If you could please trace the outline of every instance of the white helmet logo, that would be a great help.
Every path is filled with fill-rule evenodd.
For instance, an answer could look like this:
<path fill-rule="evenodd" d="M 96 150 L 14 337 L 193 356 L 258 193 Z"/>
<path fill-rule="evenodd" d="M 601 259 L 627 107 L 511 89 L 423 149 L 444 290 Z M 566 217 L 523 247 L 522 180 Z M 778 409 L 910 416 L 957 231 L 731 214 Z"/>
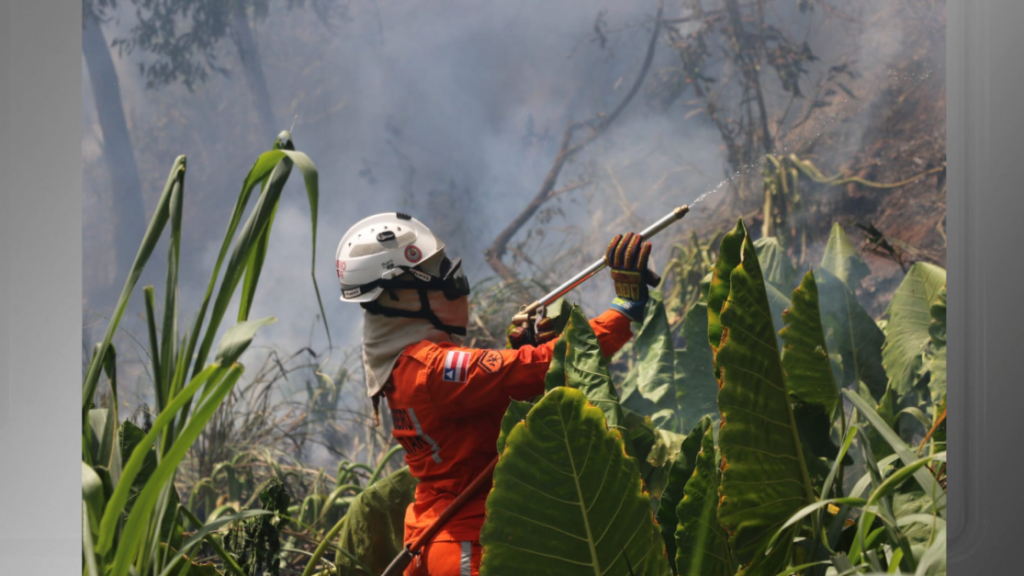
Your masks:
<path fill-rule="evenodd" d="M 415 263 L 419 262 L 422 257 L 421 251 L 414 245 L 411 244 L 405 248 L 404 255 L 407 261 L 411 263 Z"/>

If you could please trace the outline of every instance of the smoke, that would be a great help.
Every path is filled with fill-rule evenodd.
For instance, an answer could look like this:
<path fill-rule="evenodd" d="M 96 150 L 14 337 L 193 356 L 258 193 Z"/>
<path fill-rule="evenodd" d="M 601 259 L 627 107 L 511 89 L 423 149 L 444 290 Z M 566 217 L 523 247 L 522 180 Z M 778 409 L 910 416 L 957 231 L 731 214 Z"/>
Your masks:
<path fill-rule="evenodd" d="M 359 0 L 347 4 L 346 17 L 326 27 L 314 13 L 271 2 L 271 14 L 254 29 L 279 126 L 292 126 L 296 147 L 310 155 L 320 172 L 320 198 L 315 271 L 336 348 L 359 344 L 362 310 L 339 302 L 332 257 L 336 243 L 349 225 L 370 213 L 408 211 L 436 230 L 448 245 L 448 253 L 463 258 L 472 281 L 492 276 L 482 252 L 537 192 L 556 153 L 566 124 L 610 111 L 622 100 L 640 69 L 656 8 L 655 2 L 553 0 L 546 2 L 478 2 L 447 0 L 419 3 Z M 672 208 L 714 188 L 729 172 L 719 132 L 704 115 L 687 118 L 692 90 L 666 109 L 651 105 L 647 85 L 609 131 L 566 167 L 556 188 L 575 181 L 590 183 L 558 196 L 518 236 L 532 260 L 542 264 L 560 256 L 563 277 L 600 256 L 610 236 L 622 229 L 639 230 Z M 257 136 L 258 125 L 236 53 L 228 41 L 219 48 L 218 64 L 231 71 L 227 77 L 216 74 L 192 92 L 179 85 L 148 91 L 136 67 L 144 54 L 114 54 L 149 214 L 175 155 L 188 154 L 181 282 L 183 321 L 187 326 L 201 301 L 241 180 L 258 153 L 270 147 Z M 290 352 L 307 345 L 322 351 L 327 347 L 310 275 L 310 214 L 297 172 L 285 191 L 251 317 L 276 316 L 279 321 L 261 332 L 256 341 Z M 901 52 L 901 25 L 895 17 L 867 25 L 850 23 L 823 9 L 800 14 L 795 1 L 768 2 L 773 20 L 804 36 L 820 60 L 811 64 L 807 91 L 840 59 L 853 59 L 864 74 L 855 91 L 881 81 L 887 63 Z M 89 86 L 83 88 L 84 237 L 85 287 L 90 303 L 113 299 L 103 292 L 109 239 L 110 205 L 95 143 L 98 132 Z M 679 65 L 679 57 L 662 34 L 649 78 Z M 126 34 L 135 21 L 132 9 L 125 2 L 105 29 L 109 39 Z M 893 3 L 835 2 L 862 23 Z M 581 297 L 596 311 L 611 290 L 598 280 Z M 164 248 L 157 248 L 148 278 L 161 292 Z M 144 334 L 137 294 L 125 330 Z M 863 123 L 856 104 L 835 121 Z M 665 17 L 683 16 L 686 3 L 668 2 Z M 781 92 L 773 71 L 762 74 L 771 94 Z M 844 151 L 856 150 L 862 130 L 852 130 Z M 802 139 L 828 127 L 812 121 Z M 658 245 L 654 260 L 664 262 L 669 246 Z M 770 106 L 785 107 L 784 96 L 773 96 Z M 826 153 L 825 166 L 840 162 Z"/>

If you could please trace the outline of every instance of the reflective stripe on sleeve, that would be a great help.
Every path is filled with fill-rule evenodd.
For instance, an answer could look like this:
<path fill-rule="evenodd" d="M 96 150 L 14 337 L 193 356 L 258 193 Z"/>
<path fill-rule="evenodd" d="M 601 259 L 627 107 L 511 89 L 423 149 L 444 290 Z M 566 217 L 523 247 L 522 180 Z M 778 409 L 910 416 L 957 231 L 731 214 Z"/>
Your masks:
<path fill-rule="evenodd" d="M 433 460 L 437 463 L 441 463 L 442 460 L 439 454 L 439 445 L 431 437 L 424 433 L 413 408 L 409 407 L 407 410 L 416 432 L 421 437 L 429 443 L 432 449 L 433 455 Z"/>
<path fill-rule="evenodd" d="M 471 576 L 472 543 L 469 541 L 461 541 L 461 559 L 460 568 L 461 566 L 460 576 Z"/>

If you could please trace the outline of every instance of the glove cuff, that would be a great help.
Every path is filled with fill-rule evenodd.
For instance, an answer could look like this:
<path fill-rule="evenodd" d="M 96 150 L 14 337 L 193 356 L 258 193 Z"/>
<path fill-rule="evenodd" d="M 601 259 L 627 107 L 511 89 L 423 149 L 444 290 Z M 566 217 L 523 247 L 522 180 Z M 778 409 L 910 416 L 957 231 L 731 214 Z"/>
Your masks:
<path fill-rule="evenodd" d="M 612 302 L 610 307 L 622 313 L 633 321 L 640 323 L 644 321 L 646 301 L 639 301 L 629 300 L 617 297 Z"/>

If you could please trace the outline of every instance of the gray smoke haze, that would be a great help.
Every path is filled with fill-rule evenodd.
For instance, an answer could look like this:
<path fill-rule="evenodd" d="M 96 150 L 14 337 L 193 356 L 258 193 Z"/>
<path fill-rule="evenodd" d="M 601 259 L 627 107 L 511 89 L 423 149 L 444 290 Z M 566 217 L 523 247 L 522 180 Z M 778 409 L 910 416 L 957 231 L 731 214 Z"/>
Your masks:
<path fill-rule="evenodd" d="M 284 2 L 272 2 L 270 15 L 254 29 L 279 127 L 293 127 L 294 142 L 315 161 L 320 173 L 320 207 L 315 270 L 336 347 L 358 345 L 363 312 L 356 306 L 340 304 L 332 259 L 337 242 L 350 224 L 371 213 L 400 210 L 414 214 L 445 239 L 450 255 L 463 257 L 472 281 L 492 276 L 482 251 L 537 192 L 557 150 L 566 122 L 613 110 L 638 74 L 657 7 L 655 1 L 564 0 L 480 3 L 461 0 L 402 2 L 380 0 L 349 2 L 346 16 L 326 28 L 311 11 L 284 9 Z M 241 181 L 256 156 L 271 145 L 258 138 L 253 108 L 233 46 L 222 43 L 218 63 L 232 71 L 190 91 L 179 85 L 148 91 L 136 65 L 145 55 L 114 53 L 147 208 L 151 212 L 176 154 L 187 154 L 181 296 L 184 326 L 199 307 Z M 729 173 L 719 133 L 702 113 L 686 119 L 691 91 L 665 111 L 650 105 L 646 86 L 610 131 L 567 166 L 558 182 L 593 181 L 552 201 L 544 238 L 530 238 L 530 258 L 542 263 L 561 254 L 566 268 L 597 259 L 614 232 L 612 221 L 636 230 L 717 185 Z M 291 352 L 310 343 L 320 351 L 326 344 L 310 279 L 309 207 L 296 172 L 281 202 L 251 319 L 274 315 L 279 321 L 261 332 L 256 342 Z M 884 18 L 869 25 L 855 25 L 821 9 L 802 15 L 795 0 L 768 1 L 770 19 L 806 40 L 820 60 L 812 64 L 805 91 L 840 58 L 856 58 L 863 85 L 883 80 L 887 64 L 901 50 L 901 28 L 897 18 Z M 84 252 L 87 338 L 99 339 L 109 311 L 89 305 L 117 297 L 103 291 L 111 273 L 108 179 L 101 161 L 95 107 L 83 65 Z M 146 358 L 128 334 L 118 335 L 120 357 L 141 382 L 146 378 L 134 357 Z M 662 34 L 649 78 L 680 64 L 678 56 Z M 132 8 L 122 5 L 104 29 L 108 39 L 127 33 L 135 19 Z M 836 2 L 838 6 L 866 22 L 892 2 Z M 598 279 L 581 296 L 589 312 L 601 309 L 611 289 Z M 158 248 L 143 282 L 155 284 L 161 301 L 165 247 Z M 124 327 L 144 343 L 140 295 L 136 294 Z M 685 16 L 690 1 L 666 2 L 665 18 Z M 603 49 L 594 31 L 595 18 L 603 10 L 608 44 Z M 774 94 L 780 91 L 778 77 L 771 70 L 762 75 Z M 820 165 L 835 167 L 840 161 L 821 151 Z M 657 246 L 655 261 L 664 262 L 668 242 Z M 856 149 L 860 131 L 852 129 L 847 151 Z M 841 121 L 860 122 L 860 116 L 846 111 Z M 807 102 L 797 101 L 793 119 Z M 781 96 L 768 104 L 784 107 Z"/>

